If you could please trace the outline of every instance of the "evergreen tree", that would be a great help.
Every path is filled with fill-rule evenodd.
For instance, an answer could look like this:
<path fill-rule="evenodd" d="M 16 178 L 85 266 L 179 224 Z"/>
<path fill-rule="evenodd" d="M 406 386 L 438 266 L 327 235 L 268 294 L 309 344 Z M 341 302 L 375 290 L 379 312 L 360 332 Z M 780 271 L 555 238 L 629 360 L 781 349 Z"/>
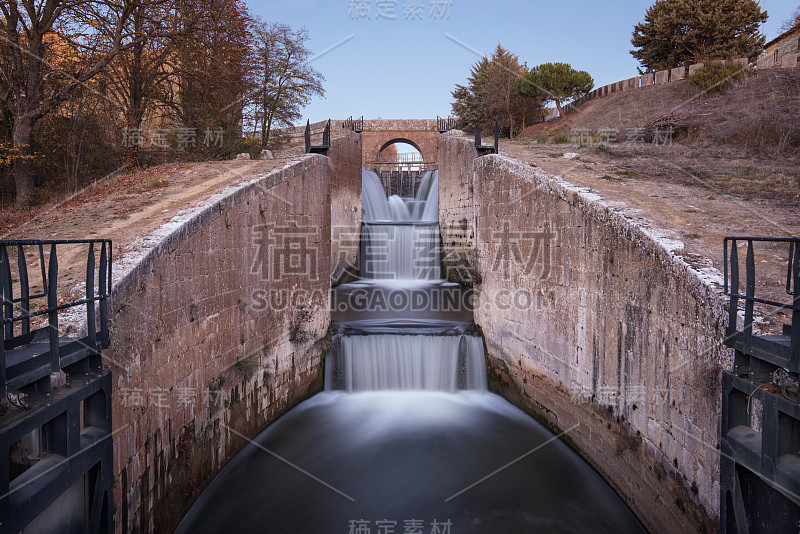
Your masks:
<path fill-rule="evenodd" d="M 491 57 L 484 57 L 471 67 L 471 72 L 466 86 L 460 85 L 451 93 L 454 99 L 452 106 L 453 113 L 458 119 L 458 128 L 468 132 L 473 131 L 476 120 L 484 131 L 492 131 L 496 119 L 502 133 L 511 137 L 541 115 L 541 100 L 520 93 L 515 90 L 516 83 L 526 71 L 525 64 L 521 64 L 518 57 L 498 44 Z"/>
<path fill-rule="evenodd" d="M 643 70 L 648 71 L 662 70 L 693 63 L 700 63 L 710 59 L 730 59 L 740 57 L 747 57 L 754 61 L 763 51 L 765 37 L 760 31 L 760 25 L 767 21 L 768 15 L 755 0 L 658 0 L 648 9 L 644 21 L 634 27 L 632 42 L 635 49 L 630 52 L 640 63 Z"/>
<path fill-rule="evenodd" d="M 594 81 L 588 72 L 575 70 L 571 65 L 564 63 L 545 63 L 532 69 L 521 79 L 517 82 L 516 90 L 520 93 L 542 101 L 551 101 L 555 103 L 560 116 L 563 116 L 562 102 L 582 97 L 594 88 Z"/>

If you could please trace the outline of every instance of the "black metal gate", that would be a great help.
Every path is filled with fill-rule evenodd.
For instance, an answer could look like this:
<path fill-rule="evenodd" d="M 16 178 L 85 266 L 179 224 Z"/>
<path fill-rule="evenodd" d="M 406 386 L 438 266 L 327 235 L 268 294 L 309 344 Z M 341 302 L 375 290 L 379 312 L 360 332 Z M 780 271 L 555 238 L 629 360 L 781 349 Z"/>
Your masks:
<path fill-rule="evenodd" d="M 111 373 L 102 366 L 100 351 L 109 346 L 108 316 L 111 286 L 112 244 L 110 240 L 63 240 L 59 241 L 0 241 L 0 289 L 2 293 L 2 342 L 0 346 L 0 391 L 8 401 L 0 422 L 0 532 L 16 533 L 28 527 L 40 531 L 112 532 L 112 472 Z M 85 296 L 71 301 L 59 291 L 58 250 L 65 247 L 86 247 Z M 86 333 L 70 336 L 59 330 L 59 313 L 82 306 L 86 308 Z M 65 384 L 52 388 L 53 378 L 63 372 Z M 35 282 L 29 278 L 29 262 L 36 266 Z M 26 451 L 25 462 L 14 457 L 21 448 Z"/>
<path fill-rule="evenodd" d="M 797 532 L 800 527 L 800 409 L 797 382 L 800 365 L 800 239 L 745 238 L 725 238 L 725 292 L 730 298 L 730 312 L 725 344 L 735 350 L 734 369 L 722 372 L 721 482 L 721 533 L 780 532 Z M 790 303 L 759 297 L 756 290 L 755 246 L 788 247 L 788 265 L 785 292 L 792 298 Z M 781 333 L 770 335 L 754 335 L 755 308 L 757 304 L 773 310 L 783 310 L 791 316 L 791 324 L 784 325 Z M 746 244 L 745 293 L 740 293 L 739 243 Z M 737 327 L 739 302 L 744 301 L 744 318 L 742 330 Z"/>

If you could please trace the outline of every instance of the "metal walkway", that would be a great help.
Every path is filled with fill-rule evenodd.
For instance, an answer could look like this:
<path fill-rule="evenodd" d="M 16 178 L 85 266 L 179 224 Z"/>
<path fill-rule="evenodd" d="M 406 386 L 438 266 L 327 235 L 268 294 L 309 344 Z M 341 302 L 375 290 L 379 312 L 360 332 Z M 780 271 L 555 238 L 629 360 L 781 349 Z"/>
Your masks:
<path fill-rule="evenodd" d="M 111 373 L 102 367 L 101 350 L 109 346 L 108 316 L 111 285 L 111 240 L 63 240 L 59 241 L 0 241 L 0 289 L 2 293 L 2 342 L 0 346 L 0 392 L 6 398 L 0 421 L 0 533 L 16 533 L 29 528 L 36 531 L 112 532 L 112 474 Z M 85 297 L 69 302 L 59 292 L 58 250 L 84 248 L 86 256 Z M 86 333 L 70 337 L 59 332 L 59 313 L 82 306 L 86 309 Z M 51 379 L 63 373 L 66 383 L 53 389 Z M 32 264 L 37 282 L 32 282 L 28 275 Z"/>
<path fill-rule="evenodd" d="M 730 312 L 725 344 L 735 350 L 734 369 L 722 372 L 721 482 L 721 533 L 796 532 L 800 523 L 800 409 L 797 382 L 800 369 L 800 239 L 739 238 L 725 238 L 725 292 L 730 298 Z M 788 264 L 785 291 L 791 297 L 787 303 L 756 296 L 756 247 L 770 248 L 772 256 L 776 247 L 788 248 Z M 755 335 L 753 330 L 756 303 L 770 310 L 785 310 L 791 316 L 791 325 L 784 325 L 782 333 L 774 335 Z M 745 276 L 745 293 L 740 292 L 739 243 L 746 244 Z M 744 303 L 743 329 L 739 330 L 737 324 L 740 301 Z"/>

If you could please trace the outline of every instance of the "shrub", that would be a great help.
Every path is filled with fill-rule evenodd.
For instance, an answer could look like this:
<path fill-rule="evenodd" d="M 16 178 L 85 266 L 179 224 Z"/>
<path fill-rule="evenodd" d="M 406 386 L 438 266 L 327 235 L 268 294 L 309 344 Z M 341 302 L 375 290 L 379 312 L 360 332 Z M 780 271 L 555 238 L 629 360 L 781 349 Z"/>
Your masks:
<path fill-rule="evenodd" d="M 687 79 L 687 84 L 684 92 L 688 95 L 698 95 L 704 93 L 720 93 L 730 87 L 734 81 L 740 79 L 749 70 L 736 65 L 718 61 L 708 63 L 690 75 Z"/>

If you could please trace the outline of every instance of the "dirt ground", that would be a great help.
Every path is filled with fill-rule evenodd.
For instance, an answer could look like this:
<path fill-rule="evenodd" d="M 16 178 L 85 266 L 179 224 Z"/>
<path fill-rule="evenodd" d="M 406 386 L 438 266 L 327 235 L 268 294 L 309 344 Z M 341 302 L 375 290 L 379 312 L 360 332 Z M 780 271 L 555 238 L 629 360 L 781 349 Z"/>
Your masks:
<path fill-rule="evenodd" d="M 117 175 L 56 204 L 29 211 L 9 209 L 0 212 L 0 226 L 3 232 L 2 239 L 113 239 L 113 257 L 118 258 L 133 241 L 152 232 L 183 210 L 192 207 L 228 186 L 235 185 L 285 165 L 301 154 L 293 150 L 267 161 L 251 160 L 165 164 L 135 173 Z M 61 245 L 59 249 L 59 293 L 63 301 L 67 295 L 77 299 L 76 285 L 85 280 L 86 255 L 89 248 L 85 245 Z M 42 289 L 38 252 L 32 249 L 27 250 L 30 281 L 34 292 Z M 9 250 L 12 273 L 16 273 L 16 250 Z M 19 289 L 15 286 L 15 295 L 19 295 Z"/>
<path fill-rule="evenodd" d="M 657 227 L 673 231 L 686 247 L 679 253 L 692 263 L 702 266 L 709 264 L 723 271 L 723 238 L 729 236 L 800 237 L 800 159 L 788 158 L 779 163 L 771 159 L 761 159 L 724 149 L 697 148 L 678 145 L 666 146 L 621 143 L 589 146 L 542 144 L 530 141 L 501 141 L 500 154 L 521 160 L 582 187 L 586 187 L 606 200 L 617 201 L 642 211 L 642 217 L 651 220 Z M 785 291 L 788 246 L 762 246 L 756 248 L 757 295 L 791 304 Z M 777 309 L 762 309 L 768 318 L 764 330 L 775 330 L 790 318 Z M 744 267 L 744 248 L 740 252 L 740 262 Z"/>

